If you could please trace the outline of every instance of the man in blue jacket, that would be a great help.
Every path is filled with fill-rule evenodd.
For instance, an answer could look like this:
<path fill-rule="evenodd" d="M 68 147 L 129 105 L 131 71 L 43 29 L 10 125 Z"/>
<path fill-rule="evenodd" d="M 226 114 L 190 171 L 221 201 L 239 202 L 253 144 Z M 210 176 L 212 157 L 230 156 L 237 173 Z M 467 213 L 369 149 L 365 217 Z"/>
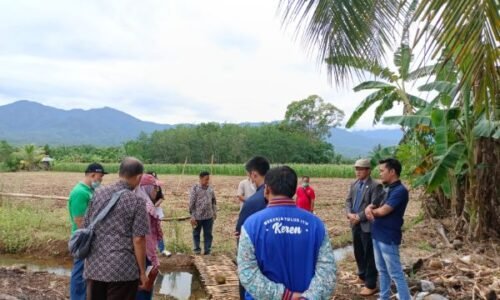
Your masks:
<path fill-rule="evenodd" d="M 267 207 L 267 200 L 264 195 L 264 179 L 266 174 L 270 168 L 270 163 L 265 157 L 255 156 L 248 161 L 245 165 L 245 167 L 250 179 L 255 185 L 257 189 L 255 193 L 243 202 L 243 205 L 240 211 L 236 226 L 235 237 L 239 239 L 241 228 L 246 219 L 255 213 Z M 245 291 L 240 282 L 239 288 L 240 292 L 240 299 L 244 299 Z"/>
<path fill-rule="evenodd" d="M 293 169 L 284 166 L 271 169 L 266 175 L 264 193 L 268 201 L 268 207 L 252 215 L 245 221 L 241 230 L 238 252 L 238 271 L 241 282 L 246 290 L 245 299 L 329 299 L 335 286 L 336 272 L 335 260 L 328 233 L 322 221 L 313 214 L 297 207 L 293 199 L 297 186 L 297 175 Z"/>

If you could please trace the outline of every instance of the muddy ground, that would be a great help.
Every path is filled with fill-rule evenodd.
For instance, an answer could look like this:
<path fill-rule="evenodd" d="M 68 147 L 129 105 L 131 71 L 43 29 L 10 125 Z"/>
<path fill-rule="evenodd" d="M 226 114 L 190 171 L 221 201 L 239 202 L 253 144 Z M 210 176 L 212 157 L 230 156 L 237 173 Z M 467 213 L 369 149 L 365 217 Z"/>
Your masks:
<path fill-rule="evenodd" d="M 418 292 L 419 279 L 427 279 L 436 284 L 435 292 L 451 299 L 495 299 L 487 293 L 500 293 L 500 260 L 498 254 L 500 248 L 498 240 L 479 244 L 462 243 L 460 236 L 454 236 L 450 220 L 439 221 L 423 220 L 420 208 L 421 204 L 418 191 L 411 191 L 410 200 L 405 216 L 405 226 L 404 239 L 401 249 L 401 260 L 408 270 L 414 295 Z M 335 249 L 350 242 L 350 230 L 343 214 L 344 199 L 351 179 L 334 179 L 312 178 L 310 183 L 317 193 L 316 213 L 326 223 Z M 0 192 L 66 196 L 75 183 L 82 178 L 82 174 L 49 172 L 0 173 Z M 234 196 L 237 185 L 243 177 L 213 176 L 212 183 L 215 189 L 220 211 L 214 229 L 214 254 L 234 254 L 234 241 L 232 237 L 239 206 Z M 197 181 L 197 176 L 159 175 L 160 179 L 166 183 L 166 200 L 163 206 L 166 216 L 183 216 L 187 214 L 187 200 L 189 187 Z M 334 299 L 364 299 L 355 294 L 362 286 L 355 286 L 349 282 L 356 278 L 356 268 L 354 259 L 352 254 L 338 264 L 338 282 Z M 191 241 L 189 222 L 164 222 L 163 226 L 167 247 L 172 250 L 173 245 L 189 249 Z M 57 292 L 64 294 L 68 279 L 48 274 L 26 274 L 21 272 L 17 276 L 26 276 L 18 280 L 30 280 L 36 284 L 36 288 L 49 291 L 50 287 L 58 286 Z M 0 295 L 6 292 L 6 286 L 17 281 L 14 271 L 0 268 Z M 65 241 L 49 241 L 52 254 L 62 260 L 68 260 Z M 438 223 L 444 225 L 450 243 L 458 240 L 456 248 L 449 248 L 435 229 Z M 9 201 L 47 201 L 48 205 L 57 209 L 64 209 L 67 203 L 63 200 L 28 200 L 9 198 Z M 47 250 L 42 246 L 27 249 L 26 254 L 38 257 L 48 254 Z M 168 262 L 162 258 L 163 268 L 175 267 L 181 262 Z M 116 180 L 116 175 L 106 175 L 103 184 L 108 184 Z M 187 260 L 183 262 L 190 264 Z M 366 299 L 377 299 L 373 297 Z"/>

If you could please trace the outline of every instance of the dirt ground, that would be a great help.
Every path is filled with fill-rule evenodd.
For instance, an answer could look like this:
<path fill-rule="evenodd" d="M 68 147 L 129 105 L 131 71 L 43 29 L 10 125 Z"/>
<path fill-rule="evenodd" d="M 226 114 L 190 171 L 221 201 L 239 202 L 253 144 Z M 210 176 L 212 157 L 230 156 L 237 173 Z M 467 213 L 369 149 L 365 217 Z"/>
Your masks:
<path fill-rule="evenodd" d="M 405 216 L 405 230 L 401 247 L 401 260 L 408 269 L 412 283 L 413 295 L 418 292 L 418 280 L 423 279 L 431 280 L 436 283 L 436 293 L 447 296 L 451 299 L 497 299 L 482 297 L 489 291 L 500 292 L 500 260 L 498 254 L 500 247 L 498 241 L 479 244 L 471 244 L 464 242 L 455 249 L 449 248 L 435 230 L 436 221 L 423 220 L 420 208 L 419 191 L 411 191 L 409 204 Z M 317 197 L 316 206 L 316 214 L 326 223 L 334 248 L 342 247 L 350 242 L 350 230 L 343 213 L 345 197 L 351 179 L 335 179 L 311 178 L 311 186 L 315 189 Z M 16 173 L 0 173 L 0 192 L 19 193 L 53 196 L 67 196 L 73 185 L 82 178 L 82 174 L 49 172 L 20 172 Z M 235 197 L 236 187 L 243 177 L 213 176 L 211 182 L 216 192 L 219 211 L 214 230 L 213 254 L 234 254 L 235 244 L 233 237 L 234 225 L 238 216 L 239 206 Z M 167 217 L 187 216 L 189 187 L 198 181 L 196 176 L 158 175 L 164 183 L 166 200 L 163 205 Z M 337 285 L 334 299 L 363 299 L 355 294 L 361 287 L 348 283 L 356 278 L 356 268 L 354 258 L 352 254 L 337 265 Z M 191 245 L 191 229 L 187 220 L 178 222 L 166 222 L 162 223 L 167 248 L 174 252 L 189 252 Z M 2 283 L 0 294 L 5 293 L 6 279 L 14 272 L 0 269 L 0 276 Z M 443 221 L 450 242 L 462 239 L 452 235 L 452 226 Z M 52 283 L 52 274 L 38 287 L 48 289 Z M 104 184 L 112 183 L 117 179 L 116 175 L 111 174 L 104 177 Z M 52 206 L 62 208 L 66 206 L 66 200 L 54 200 Z M 63 243 L 58 256 L 63 259 L 68 257 Z M 473 258 L 469 265 L 462 263 L 461 258 L 468 255 Z M 186 261 L 170 263 L 169 268 L 182 263 L 191 264 Z M 431 266 L 434 261 L 440 262 L 440 266 Z M 19 197 L 11 201 L 26 201 Z M 37 251 L 32 249 L 31 255 L 37 255 Z"/>

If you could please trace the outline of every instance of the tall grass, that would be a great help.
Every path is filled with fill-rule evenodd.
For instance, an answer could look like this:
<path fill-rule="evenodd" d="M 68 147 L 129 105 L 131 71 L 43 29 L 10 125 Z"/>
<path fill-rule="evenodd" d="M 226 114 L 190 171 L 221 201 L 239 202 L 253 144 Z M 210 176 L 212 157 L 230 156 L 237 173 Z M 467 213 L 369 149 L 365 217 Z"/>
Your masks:
<path fill-rule="evenodd" d="M 146 164 L 144 168 L 148 171 L 155 171 L 160 174 L 182 174 L 184 168 L 184 174 L 189 175 L 196 175 L 205 170 L 209 171 L 215 175 L 245 176 L 244 164 L 216 164 L 212 165 L 208 164 L 180 164 Z M 301 176 L 306 175 L 311 177 L 336 178 L 354 178 L 354 168 L 350 165 L 316 164 L 287 164 L 291 167 Z M 72 172 L 83 172 L 88 164 L 84 163 L 66 163 L 60 162 L 53 166 L 53 171 Z M 117 173 L 119 168 L 119 164 L 115 163 L 113 164 L 102 164 L 109 173 Z"/>
<path fill-rule="evenodd" d="M 0 198 L 0 251 L 8 253 L 17 253 L 22 252 L 31 247 L 36 247 L 41 244 L 51 240 L 57 241 L 62 240 L 67 240 L 70 234 L 69 225 L 66 209 L 53 207 L 44 200 L 30 201 L 9 200 Z"/>

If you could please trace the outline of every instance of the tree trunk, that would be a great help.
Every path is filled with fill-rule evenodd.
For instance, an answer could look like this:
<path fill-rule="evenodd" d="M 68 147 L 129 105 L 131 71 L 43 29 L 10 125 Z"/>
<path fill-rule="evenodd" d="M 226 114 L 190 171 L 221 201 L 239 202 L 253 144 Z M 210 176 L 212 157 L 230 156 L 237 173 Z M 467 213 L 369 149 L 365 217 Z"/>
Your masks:
<path fill-rule="evenodd" d="M 475 203 L 473 204 L 475 215 L 470 217 L 475 218 L 475 222 L 470 222 L 469 226 L 473 226 L 469 229 L 472 234 L 471 238 L 476 240 L 500 236 L 500 185 L 497 183 L 500 178 L 500 140 L 491 138 L 481 138 L 476 141 L 475 158 L 475 168 L 476 186 L 474 190 L 474 199 L 469 199 Z"/>

